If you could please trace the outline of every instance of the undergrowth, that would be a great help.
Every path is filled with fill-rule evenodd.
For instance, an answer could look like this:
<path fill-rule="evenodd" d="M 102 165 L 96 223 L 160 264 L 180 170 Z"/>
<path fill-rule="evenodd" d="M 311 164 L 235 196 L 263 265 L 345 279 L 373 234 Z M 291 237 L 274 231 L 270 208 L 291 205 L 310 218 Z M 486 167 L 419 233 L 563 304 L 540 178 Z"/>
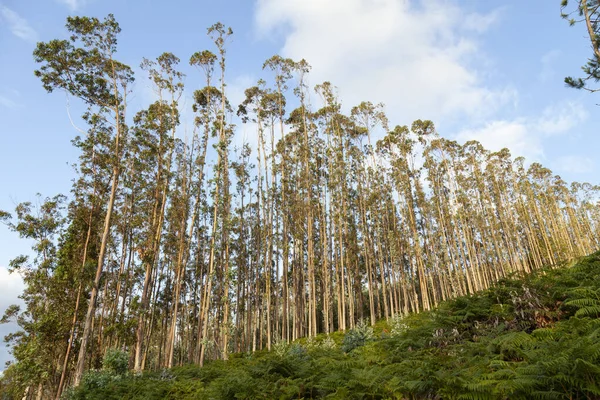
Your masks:
<path fill-rule="evenodd" d="M 195 366 L 178 367 L 168 371 L 144 373 L 138 376 L 131 374 L 108 380 L 103 375 L 117 374 L 109 369 L 95 379 L 84 379 L 80 387 L 67 393 L 67 399 L 331 399 L 600 399 L 600 252 L 581 259 L 575 266 L 544 270 L 520 279 L 508 279 L 483 292 L 444 303 L 434 310 L 378 323 L 375 328 L 362 324 L 347 333 L 302 340 L 292 344 L 277 343 L 271 352 L 233 355 L 229 361 L 210 362 L 202 368 Z"/>

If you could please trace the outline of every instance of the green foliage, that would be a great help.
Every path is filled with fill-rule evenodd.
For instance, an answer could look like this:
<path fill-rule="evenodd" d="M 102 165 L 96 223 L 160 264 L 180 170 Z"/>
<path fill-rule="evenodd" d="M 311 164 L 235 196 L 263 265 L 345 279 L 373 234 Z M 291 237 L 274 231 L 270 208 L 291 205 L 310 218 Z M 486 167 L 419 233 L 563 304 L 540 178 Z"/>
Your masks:
<path fill-rule="evenodd" d="M 129 356 L 127 352 L 121 350 L 115 349 L 108 349 L 104 357 L 103 362 L 103 370 L 110 372 L 117 375 L 123 375 L 127 373 L 128 369 Z"/>
<path fill-rule="evenodd" d="M 374 339 L 374 332 L 372 327 L 368 325 L 367 321 L 361 320 L 354 329 L 349 330 L 344 337 L 342 348 L 343 352 L 349 352 L 359 347 L 363 346 Z"/>
<path fill-rule="evenodd" d="M 397 337 L 405 333 L 409 327 L 404 321 L 403 317 L 399 315 L 392 318 L 390 325 L 391 325 L 391 334 L 393 337 Z"/>
<path fill-rule="evenodd" d="M 66 27 L 72 34 L 68 40 L 53 40 L 47 43 L 39 42 L 33 54 L 36 62 L 41 64 L 39 69 L 35 71 L 35 75 L 41 79 L 44 88 L 49 92 L 58 89 L 64 90 L 76 97 L 80 98 L 88 104 L 103 107 L 111 107 L 118 106 L 121 100 L 120 96 L 114 96 L 114 81 L 124 88 L 133 80 L 133 74 L 131 68 L 113 59 L 117 44 L 117 38 L 120 28 L 113 15 L 109 14 L 102 22 L 98 18 L 80 17 L 68 17 Z"/>
<path fill-rule="evenodd" d="M 128 367 L 129 357 L 127 352 L 117 349 L 108 349 L 103 359 L 101 370 L 90 370 L 84 374 L 79 387 L 69 389 L 63 394 L 63 398 L 69 400 L 94 398 L 94 399 L 102 397 L 96 397 L 95 393 L 109 390 L 119 383 L 128 374 Z"/>

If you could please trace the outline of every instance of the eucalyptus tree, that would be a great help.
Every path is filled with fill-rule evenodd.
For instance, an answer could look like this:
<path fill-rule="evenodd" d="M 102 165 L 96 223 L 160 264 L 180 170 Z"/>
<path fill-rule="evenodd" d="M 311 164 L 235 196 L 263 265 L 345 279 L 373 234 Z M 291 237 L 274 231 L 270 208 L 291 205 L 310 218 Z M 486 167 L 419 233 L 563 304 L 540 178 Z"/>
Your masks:
<path fill-rule="evenodd" d="M 322 285 L 323 301 L 324 332 L 328 333 L 334 330 L 333 323 L 333 303 L 334 297 L 339 298 L 339 294 L 335 297 L 336 278 L 330 269 L 330 265 L 334 265 L 332 254 L 335 250 L 332 247 L 332 225 L 335 220 L 331 214 L 334 207 L 332 200 L 333 192 L 335 187 L 332 183 L 331 176 L 335 158 L 335 138 L 336 128 L 339 129 L 337 119 L 341 108 L 333 88 L 330 82 L 325 82 L 315 87 L 315 92 L 321 96 L 323 107 L 314 114 L 321 125 L 326 137 L 325 144 L 322 148 L 321 158 L 324 160 L 323 173 L 318 186 L 323 188 L 320 211 L 320 235 L 322 239 L 322 273 L 323 281 Z"/>
<path fill-rule="evenodd" d="M 307 292 L 308 282 L 308 271 L 307 262 L 308 256 L 305 250 L 308 245 L 307 225 L 308 221 L 306 217 L 308 208 L 307 189 L 306 185 L 307 181 L 306 171 L 304 164 L 306 151 L 304 149 L 305 137 L 303 129 L 303 115 L 300 107 L 291 112 L 286 122 L 290 125 L 291 130 L 278 144 L 278 153 L 286 152 L 285 161 L 281 160 L 280 165 L 282 176 L 288 177 L 285 196 L 285 210 L 288 214 L 290 250 L 290 268 L 291 272 L 290 295 L 291 331 L 291 340 L 306 336 L 312 309 L 306 310 L 311 301 L 312 285 Z"/>
<path fill-rule="evenodd" d="M 217 135 L 214 122 L 220 106 L 221 93 L 212 83 L 217 55 L 207 50 L 193 54 L 189 60 L 189 64 L 201 70 L 205 79 L 205 86 L 201 89 L 194 91 L 193 96 L 194 101 L 192 108 L 196 114 L 194 128 L 194 140 L 192 141 L 193 151 L 196 155 L 194 166 L 195 173 L 194 184 L 194 193 L 195 199 L 193 208 L 192 227 L 195 221 L 200 220 L 200 214 L 202 210 L 206 220 L 208 212 L 207 194 L 204 188 L 206 175 L 205 168 L 206 164 L 209 138 Z M 199 363 L 203 340 L 205 307 L 208 307 L 208 295 L 212 288 L 213 266 L 205 269 L 204 254 L 210 238 L 206 238 L 210 234 L 204 233 L 201 238 L 202 231 L 199 227 L 197 231 L 197 239 L 198 253 L 195 273 L 197 282 L 205 281 L 201 289 L 195 291 L 195 306 L 200 308 L 197 318 L 196 335 L 194 354 L 194 360 Z M 198 130 L 202 130 L 201 138 L 198 138 Z"/>
<path fill-rule="evenodd" d="M 341 163 L 340 157 L 343 158 L 343 141 L 341 137 L 342 123 L 341 107 L 333 86 L 330 82 L 325 82 L 315 87 L 315 91 L 321 96 L 323 107 L 314 114 L 321 125 L 326 137 L 320 156 L 322 163 L 320 182 L 317 187 L 322 189 L 319 211 L 320 216 L 319 220 L 322 252 L 321 261 L 323 320 L 323 332 L 328 333 L 334 330 L 334 301 L 338 303 L 338 326 L 340 326 L 339 320 L 345 312 L 345 299 L 343 277 L 341 257 L 334 257 L 338 248 L 335 242 L 337 236 L 341 248 L 341 242 L 338 229 L 341 229 L 340 219 L 342 211 L 339 206 L 344 200 L 340 191 L 342 183 L 343 169 L 340 169 Z M 335 264 L 335 271 L 330 267 Z M 338 230 L 335 226 L 337 221 Z"/>
<path fill-rule="evenodd" d="M 258 163 L 257 190 L 258 211 L 262 211 L 262 216 L 258 215 L 260 226 L 260 218 L 264 221 L 265 229 L 259 230 L 259 254 L 264 252 L 263 264 L 265 273 L 266 323 L 267 348 L 270 349 L 273 335 L 273 324 L 278 327 L 278 303 L 277 296 L 273 296 L 273 286 L 277 287 L 274 283 L 278 278 L 278 259 L 273 261 L 277 220 L 274 215 L 276 207 L 275 203 L 277 171 L 275 160 L 275 140 L 274 135 L 275 121 L 277 117 L 281 100 L 278 94 L 264 87 L 266 82 L 259 80 L 258 85 L 245 90 L 246 99 L 239 105 L 238 114 L 244 123 L 251 121 L 257 125 L 257 159 Z M 267 146 L 266 133 L 267 128 L 270 133 L 270 154 L 267 154 Z M 269 175 L 268 158 L 272 161 Z M 277 265 L 276 271 L 273 271 L 272 265 Z M 266 189 L 262 189 L 264 181 Z M 265 240 L 261 240 L 264 232 Z M 272 310 L 273 302 L 275 311 Z"/>
<path fill-rule="evenodd" d="M 213 40 L 218 50 L 217 62 L 220 68 L 220 75 L 219 79 L 220 89 L 216 90 L 218 94 L 219 107 L 216 111 L 214 122 L 214 131 L 218 137 L 218 141 L 216 145 L 217 155 L 213 204 L 212 229 L 210 243 L 210 250 L 208 272 L 207 278 L 208 282 L 204 295 L 202 307 L 202 340 L 199 359 L 199 364 L 203 365 L 208 343 L 209 311 L 212 293 L 211 286 L 215 269 L 215 256 L 217 237 L 220 236 L 219 249 L 220 272 L 224 280 L 221 285 L 222 290 L 221 294 L 224 307 L 221 323 L 221 331 L 222 355 L 226 360 L 228 352 L 229 296 L 229 270 L 230 266 L 229 251 L 229 224 L 231 201 L 229 190 L 229 156 L 228 149 L 232 134 L 232 128 L 228 123 L 226 119 L 231 108 L 225 94 L 225 69 L 226 41 L 233 33 L 232 29 L 226 27 L 219 22 L 208 28 L 208 34 Z M 218 233 L 218 228 L 222 229 Z"/>
<path fill-rule="evenodd" d="M 232 167 L 236 180 L 236 189 L 237 205 L 232 218 L 232 229 L 235 233 L 236 237 L 232 244 L 232 258 L 235 257 L 236 270 L 235 275 L 236 281 L 235 298 L 235 335 L 234 339 L 235 351 L 249 350 L 248 345 L 248 332 L 244 323 L 248 315 L 245 311 L 250 305 L 248 285 L 250 277 L 252 251 L 249 235 L 251 219 L 249 203 L 253 192 L 251 170 L 253 166 L 249 160 L 252 152 L 250 145 L 245 142 L 239 152 L 238 161 L 232 162 Z"/>
<path fill-rule="evenodd" d="M 299 107 L 291 112 L 288 121 L 296 128 L 296 134 L 302 138 L 300 146 L 302 165 L 302 181 L 304 193 L 303 204 L 303 212 L 306 223 L 306 232 L 305 236 L 307 245 L 307 260 L 308 298 L 308 336 L 316 336 L 317 332 L 317 285 L 315 269 L 314 229 L 315 217 L 313 195 L 313 180 L 311 164 L 313 155 L 311 151 L 312 142 L 315 134 L 315 128 L 310 110 L 310 102 L 307 81 L 307 75 L 312 67 L 303 59 L 294 63 L 292 70 L 297 76 L 297 86 L 293 89 L 300 102 Z"/>
<path fill-rule="evenodd" d="M 111 158 L 111 143 L 110 132 L 106 127 L 103 120 L 91 114 L 85 114 L 83 118 L 91 124 L 90 128 L 84 137 L 77 136 L 73 141 L 74 145 L 79 148 L 81 152 L 76 170 L 79 176 L 73 186 L 72 193 L 74 197 L 69 206 L 68 218 L 70 222 L 62 247 L 60 264 L 66 269 L 72 269 L 74 287 L 78 286 L 73 312 L 70 332 L 62 367 L 61 376 L 55 397 L 59 399 L 70 372 L 69 364 L 71 351 L 74 346 L 80 315 L 80 309 L 84 301 L 82 297 L 84 289 L 93 278 L 89 267 L 98 256 L 98 249 L 100 245 L 100 229 L 102 225 L 102 209 L 101 205 L 110 191 L 110 183 L 105 176 L 110 176 Z M 69 247 L 65 244 L 73 242 Z"/>
<path fill-rule="evenodd" d="M 85 367 L 85 361 L 88 341 L 90 337 L 98 288 L 104 265 L 106 248 L 109 238 L 112 214 L 121 172 L 120 163 L 127 131 L 125 119 L 128 92 L 133 76 L 131 68 L 115 59 L 114 55 L 117 50 L 117 38 L 120 28 L 113 15 L 109 14 L 102 22 L 98 18 L 80 17 L 68 17 L 66 26 L 68 31 L 72 34 L 68 40 L 55 40 L 38 43 L 34 52 L 34 60 L 42 65 L 34 74 L 40 78 L 45 89 L 50 92 L 56 89 L 61 89 L 80 99 L 89 106 L 94 107 L 97 113 L 110 120 L 113 139 L 113 151 L 111 185 L 99 252 L 97 269 L 88 306 L 74 381 L 78 384 Z"/>
<path fill-rule="evenodd" d="M 524 164 L 526 160 L 522 157 L 518 157 L 513 161 L 514 179 L 513 185 L 521 200 L 519 210 L 519 220 L 526 220 L 532 236 L 532 246 L 538 249 L 540 256 L 542 265 L 554 265 L 555 261 L 552 255 L 548 232 L 546 230 L 542 213 L 537 202 L 533 191 L 532 182 L 528 179 L 527 172 Z"/>
<path fill-rule="evenodd" d="M 484 263 L 487 258 L 485 252 L 489 249 L 493 248 L 494 243 L 488 233 L 486 225 L 490 222 L 489 215 L 486 215 L 486 208 L 484 204 L 486 193 L 481 171 L 481 166 L 482 162 L 485 158 L 485 151 L 481 145 L 475 141 L 469 141 L 464 144 L 462 148 L 463 156 L 463 167 L 464 175 L 460 175 L 464 180 L 464 188 L 466 189 L 460 197 L 463 207 L 461 216 L 463 217 L 465 222 L 463 231 L 468 238 L 471 250 L 471 262 L 470 266 L 479 285 L 478 291 L 488 286 L 488 278 L 486 274 Z M 489 241 L 489 245 L 484 249 L 482 245 L 482 241 Z"/>
<path fill-rule="evenodd" d="M 553 176 L 552 172 L 538 163 L 532 163 L 527 172 L 533 197 L 532 200 L 538 202 L 538 208 L 543 224 L 544 233 L 547 238 L 550 254 L 554 261 L 566 259 L 572 256 L 573 252 L 572 245 L 572 239 L 567 237 L 566 222 L 562 211 L 558 202 L 565 203 L 566 201 L 561 198 L 562 191 L 555 191 L 562 180 L 558 177 Z"/>
<path fill-rule="evenodd" d="M 289 178 L 287 174 L 287 154 L 285 150 L 277 152 L 275 148 L 272 151 L 272 171 L 275 171 L 276 161 L 275 154 L 279 152 L 280 158 L 280 169 L 281 173 L 279 218 L 282 225 L 281 239 L 282 255 L 282 324 L 281 338 L 286 341 L 290 341 L 289 328 L 289 288 L 288 283 L 290 249 L 289 248 L 289 218 L 290 214 L 287 211 L 288 203 L 286 199 L 288 188 Z M 275 87 L 274 96 L 276 100 L 276 116 L 278 120 L 280 135 L 279 143 L 283 143 L 285 136 L 285 126 L 286 104 L 285 92 L 289 89 L 287 83 L 292 77 L 292 70 L 294 66 L 294 61 L 288 58 L 286 59 L 278 55 L 274 55 L 263 63 L 263 69 L 269 69 L 274 73 Z"/>
<path fill-rule="evenodd" d="M 600 187 L 585 183 L 572 182 L 570 189 L 570 194 L 572 201 L 572 212 L 577 220 L 582 231 L 589 233 L 580 235 L 580 240 L 582 240 L 586 249 L 583 251 L 589 253 L 591 249 L 597 248 L 599 244 L 599 234 L 597 213 L 594 212 L 594 201 L 598 201 L 597 197 L 595 198 L 594 193 L 596 193 Z"/>
<path fill-rule="evenodd" d="M 493 230 L 496 236 L 494 245 L 499 248 L 497 256 L 500 269 L 500 273 L 523 271 L 541 267 L 541 262 L 536 248 L 531 247 L 529 257 L 533 261 L 529 263 L 523 262 L 526 257 L 526 250 L 531 244 L 532 234 L 529 224 L 525 223 L 518 224 L 515 218 L 521 199 L 515 196 L 512 161 L 508 149 L 504 149 L 498 152 L 489 154 L 486 161 L 485 170 L 485 178 L 488 183 L 489 195 L 489 200 L 493 207 L 495 219 L 489 222 L 495 226 Z M 503 264 L 507 264 L 509 268 L 503 268 Z"/>
<path fill-rule="evenodd" d="M 160 356 L 156 363 L 171 368 L 174 362 L 176 339 L 176 332 L 182 333 L 181 325 L 187 319 L 183 316 L 179 318 L 181 300 L 184 289 L 184 281 L 189 254 L 188 243 L 188 229 L 193 229 L 193 225 L 189 224 L 190 208 L 191 171 L 193 166 L 193 155 L 188 154 L 189 147 L 181 142 L 176 151 L 176 173 L 170 193 L 170 199 L 166 217 L 167 224 L 163 246 L 163 257 L 170 267 L 169 273 L 172 277 L 170 307 L 166 304 L 163 312 L 164 324 L 163 332 L 159 332 L 161 338 L 160 343 L 164 342 L 164 363 Z M 180 322 L 180 329 L 176 328 Z"/>
<path fill-rule="evenodd" d="M 281 248 L 281 240 L 277 240 L 279 236 L 280 219 L 277 213 L 277 202 L 278 186 L 277 182 L 279 177 L 276 159 L 276 143 L 275 134 L 276 122 L 281 111 L 280 106 L 285 103 L 280 94 L 267 87 L 261 97 L 259 106 L 264 124 L 264 128 L 268 130 L 267 143 L 262 143 L 265 159 L 265 177 L 267 198 L 265 203 L 267 220 L 266 255 L 267 275 L 266 279 L 267 309 L 267 348 L 270 349 L 273 337 L 281 333 L 282 320 L 279 316 L 279 295 L 280 277 L 279 248 L 276 249 L 277 243 Z M 260 85 L 265 85 L 265 81 L 259 81 Z M 269 167 L 269 158 L 271 162 Z"/>
<path fill-rule="evenodd" d="M 153 286 L 152 278 L 160 256 L 162 235 L 171 177 L 172 160 L 175 144 L 175 135 L 179 121 L 179 100 L 183 91 L 183 74 L 175 69 L 181 60 L 170 53 L 164 53 L 154 61 L 144 59 L 142 66 L 148 73 L 158 99 L 145 110 L 138 112 L 134 120 L 135 125 L 131 156 L 136 166 L 140 195 L 138 201 L 140 210 L 144 210 L 147 217 L 140 227 L 136 245 L 141 260 L 144 266 L 144 278 L 137 323 L 134 368 L 140 371 L 143 363 L 145 328 L 147 321 L 147 313 Z M 180 285 L 181 256 L 176 265 L 176 287 Z M 175 306 L 175 317 L 177 314 L 177 306 Z"/>
<path fill-rule="evenodd" d="M 361 135 L 363 131 L 356 121 L 341 113 L 341 105 L 333 87 L 328 81 L 314 88 L 322 98 L 324 107 L 314 114 L 319 118 L 324 119 L 323 123 L 328 145 L 322 147 L 328 149 L 323 157 L 327 158 L 326 187 L 328 198 L 323 200 L 326 208 L 329 199 L 329 232 L 322 232 L 325 252 L 330 251 L 331 260 L 328 265 L 335 265 L 334 279 L 331 279 L 329 286 L 336 286 L 325 290 L 323 302 L 327 305 L 327 299 L 331 293 L 337 305 L 337 315 L 338 329 L 345 330 L 347 326 L 352 327 L 354 322 L 354 300 L 357 295 L 351 282 L 356 278 L 355 269 L 351 268 L 350 256 L 354 257 L 358 252 L 358 248 L 352 247 L 356 243 L 356 235 L 352 235 L 350 231 L 354 226 L 355 210 L 354 193 L 365 181 L 361 178 L 364 165 L 362 151 L 351 142 Z M 331 248 L 326 250 L 329 243 L 328 234 L 332 242 Z M 327 260 L 323 260 L 324 266 L 328 264 Z"/>
<path fill-rule="evenodd" d="M 376 173 L 379 167 L 376 160 L 372 138 L 378 125 L 387 131 L 388 125 L 387 118 L 384 113 L 382 104 L 375 105 L 370 102 L 363 102 L 351 109 L 351 117 L 358 129 L 362 131 L 362 135 L 367 137 L 367 142 L 363 150 L 367 158 L 365 165 L 359 170 L 361 174 L 358 184 L 360 224 L 364 246 L 362 253 L 365 261 L 368 288 L 370 319 L 372 326 L 376 321 L 376 299 L 377 293 L 375 251 L 376 234 L 372 231 L 377 212 L 371 208 L 375 206 L 372 194 L 378 191 Z M 384 291 L 384 296 L 388 295 Z"/>

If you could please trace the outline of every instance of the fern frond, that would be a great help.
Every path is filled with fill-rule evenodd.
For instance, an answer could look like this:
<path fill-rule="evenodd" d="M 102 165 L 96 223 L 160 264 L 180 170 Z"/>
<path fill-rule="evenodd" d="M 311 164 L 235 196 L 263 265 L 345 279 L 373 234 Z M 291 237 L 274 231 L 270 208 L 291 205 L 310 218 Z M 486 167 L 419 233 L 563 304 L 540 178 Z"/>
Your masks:
<path fill-rule="evenodd" d="M 571 300 L 565 301 L 564 305 L 571 305 L 577 307 L 588 307 L 595 306 L 599 304 L 597 299 L 592 298 L 588 297 L 584 297 L 584 298 L 573 299 Z"/>
<path fill-rule="evenodd" d="M 596 317 L 600 315 L 600 304 L 597 304 L 597 305 L 580 308 L 575 314 L 576 317 Z"/>
<path fill-rule="evenodd" d="M 535 391 L 531 393 L 531 394 L 534 399 L 545 400 L 567 399 L 570 397 L 563 393 L 552 391 Z"/>
<path fill-rule="evenodd" d="M 492 360 L 491 362 L 490 360 L 489 366 L 492 368 L 507 368 L 511 365 L 509 362 L 502 360 Z"/>
<path fill-rule="evenodd" d="M 557 340 L 557 336 L 560 335 L 555 329 L 551 328 L 541 328 L 534 330 L 530 335 L 539 340 L 544 340 L 553 341 Z"/>

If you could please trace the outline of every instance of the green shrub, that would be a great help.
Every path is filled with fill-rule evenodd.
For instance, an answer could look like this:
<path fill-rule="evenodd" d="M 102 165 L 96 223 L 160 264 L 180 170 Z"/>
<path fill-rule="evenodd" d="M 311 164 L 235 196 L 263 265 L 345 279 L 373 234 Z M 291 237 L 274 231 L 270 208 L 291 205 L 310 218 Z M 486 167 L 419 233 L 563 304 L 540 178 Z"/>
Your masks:
<path fill-rule="evenodd" d="M 406 332 L 409 328 L 409 327 L 404 320 L 404 319 L 401 315 L 397 315 L 392 319 L 390 323 L 391 327 L 391 336 L 394 337 L 398 337 Z"/>
<path fill-rule="evenodd" d="M 128 370 L 129 356 L 127 352 L 117 349 L 108 349 L 103 359 L 103 370 L 113 373 L 117 375 L 122 375 L 126 374 Z"/>
<path fill-rule="evenodd" d="M 355 328 L 348 331 L 344 337 L 342 346 L 342 350 L 347 353 L 359 347 L 363 346 L 374 339 L 374 332 L 372 327 L 368 323 L 363 320 L 358 322 Z"/>

